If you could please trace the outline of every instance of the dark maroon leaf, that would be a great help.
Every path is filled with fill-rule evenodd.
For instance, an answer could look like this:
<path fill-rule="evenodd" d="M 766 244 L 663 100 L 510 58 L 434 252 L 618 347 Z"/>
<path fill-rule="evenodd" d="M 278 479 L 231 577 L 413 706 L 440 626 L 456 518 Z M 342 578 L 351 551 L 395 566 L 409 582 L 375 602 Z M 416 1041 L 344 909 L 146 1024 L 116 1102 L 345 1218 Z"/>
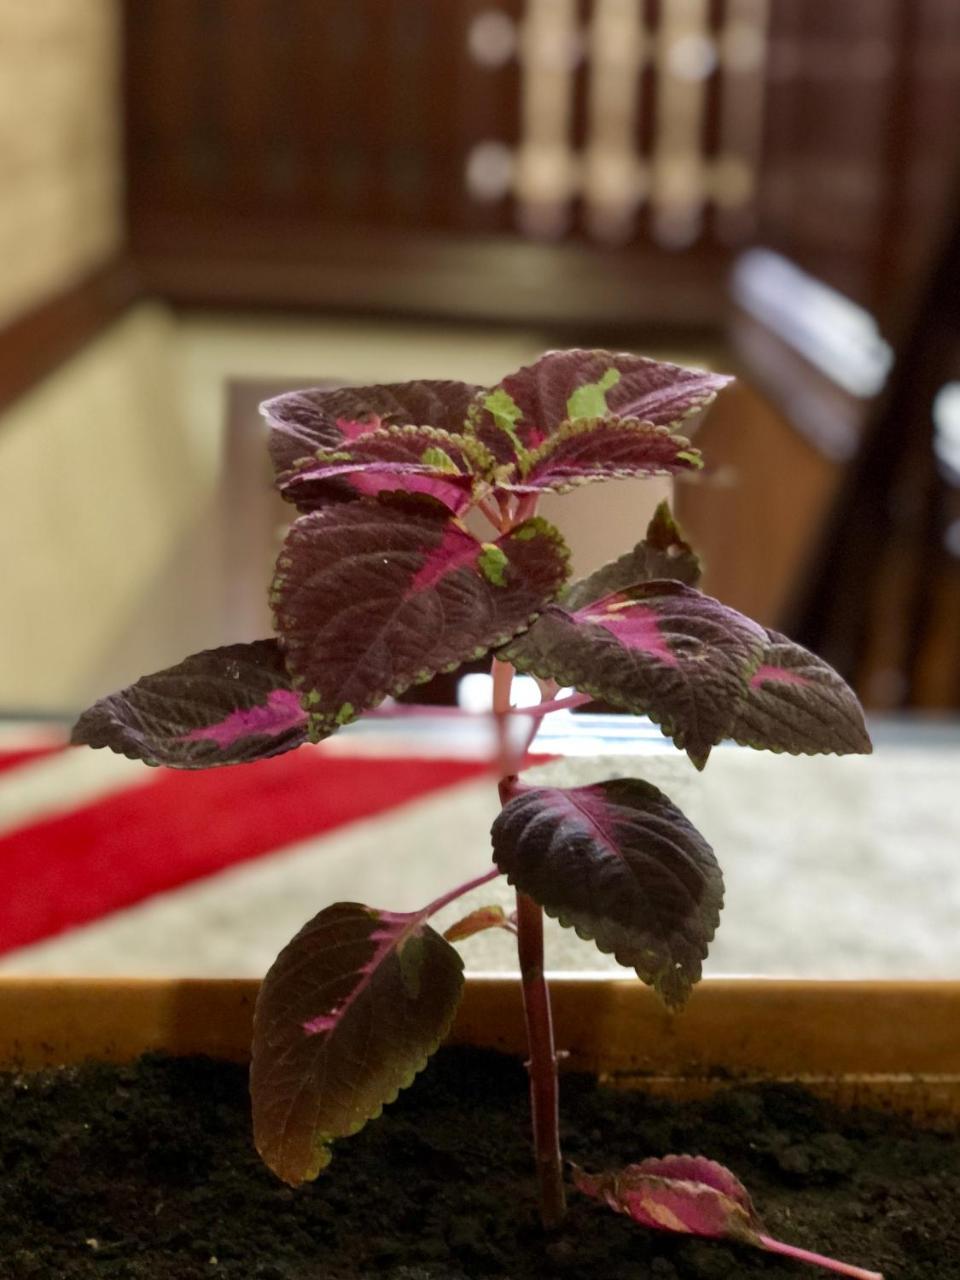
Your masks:
<path fill-rule="evenodd" d="M 471 428 L 502 462 L 513 462 L 535 449 L 569 420 L 607 417 L 633 418 L 659 425 L 671 426 L 706 407 L 729 380 L 726 376 L 621 353 L 576 349 L 548 353 L 534 363 L 507 376 L 495 387 L 480 391 L 470 415 Z"/>
<path fill-rule="evenodd" d="M 516 887 L 534 899 L 553 917 L 637 972 L 670 1006 L 681 1006 L 701 975 L 702 963 L 719 920 L 723 896 L 722 876 L 710 847 L 676 807 L 657 788 L 637 779 L 619 779 L 582 788 L 539 788 L 522 791 L 505 805 L 492 828 L 494 861 Z"/>
<path fill-rule="evenodd" d="M 622 592 L 638 584 L 655 579 L 676 580 L 695 587 L 700 579 L 700 562 L 693 550 L 684 540 L 674 520 L 668 504 L 661 502 L 650 522 L 644 539 L 630 551 L 587 577 L 572 584 L 561 596 L 561 604 L 569 611 L 574 611 L 607 595 Z"/>
<path fill-rule="evenodd" d="M 299 466 L 277 477 L 281 494 L 303 511 L 315 510 L 348 497 L 371 496 L 393 490 L 427 494 L 442 501 L 450 510 L 461 511 L 469 502 L 476 474 L 491 472 L 495 462 L 479 442 L 428 427 L 408 426 L 377 429 L 335 449 L 318 449 L 312 458 L 302 460 Z"/>
<path fill-rule="evenodd" d="M 768 641 L 758 667 L 749 678 L 748 687 L 729 735 L 742 745 L 794 754 L 836 754 L 871 753 L 872 747 L 865 725 L 862 710 L 852 690 L 826 662 L 775 631 L 767 630 Z"/>
<path fill-rule="evenodd" d="M 277 575 L 271 597 L 289 669 L 310 717 L 311 733 L 321 737 L 380 701 L 487 652 L 522 630 L 561 587 L 567 572 L 567 551 L 557 531 L 542 519 L 529 520 L 494 543 L 481 543 L 456 520 L 429 499 L 395 501 L 366 499 L 302 515 L 291 527 L 278 560 Z"/>
<path fill-rule="evenodd" d="M 106 748 L 149 764 L 192 769 L 247 762 L 277 755 L 302 745 L 307 739 L 307 718 L 291 685 L 277 641 L 271 640 L 229 646 L 193 654 L 174 667 L 141 678 L 134 685 L 105 697 L 84 712 L 72 730 L 71 742 Z"/>
<path fill-rule="evenodd" d="M 300 460 L 315 453 L 318 448 L 334 449 L 383 426 L 430 426 L 454 434 L 462 432 L 470 405 L 482 388 L 461 382 L 442 380 L 419 380 L 410 382 L 361 387 L 316 388 L 290 392 L 265 402 L 261 409 L 271 429 L 270 451 L 276 473 L 281 474 L 294 468 Z"/>
<path fill-rule="evenodd" d="M 549 606 L 525 634 L 502 650 L 501 656 L 521 670 L 577 689 L 632 712 L 649 715 L 702 769 L 712 746 L 731 735 L 752 674 L 759 667 L 766 643 L 766 632 L 756 623 L 698 591 L 674 581 L 653 580 L 604 597 L 575 610 L 556 605 Z"/>
<path fill-rule="evenodd" d="M 563 493 L 584 483 L 634 476 L 666 475 L 697 469 L 702 465 L 699 454 L 685 437 L 672 434 L 668 427 L 629 418 L 589 418 L 565 422 L 537 448 L 523 457 L 516 476 L 498 481 L 497 487 L 511 492 L 532 493 L 549 490 Z"/>
<path fill-rule="evenodd" d="M 659 1159 L 648 1159 L 615 1172 L 590 1174 L 574 1166 L 573 1175 L 576 1188 L 646 1227 L 710 1239 L 727 1239 L 810 1264 L 856 1280 L 883 1280 L 881 1274 L 778 1241 L 767 1235 L 745 1187 L 727 1168 L 703 1157 L 669 1156 Z"/>
<path fill-rule="evenodd" d="M 397 914 L 351 902 L 332 905 L 312 919 L 281 952 L 263 982 L 255 1010 L 251 1076 L 255 1145 L 269 1168 L 293 1186 L 315 1178 L 331 1159 L 331 1142 L 356 1133 L 409 1085 L 448 1032 L 461 995 L 463 967 L 457 952 L 426 923 L 423 913 Z"/>
<path fill-rule="evenodd" d="M 515 933 L 517 928 L 499 905 L 491 905 L 476 909 L 446 929 L 443 936 L 447 940 L 451 942 L 461 941 L 487 929 L 498 928 Z"/>

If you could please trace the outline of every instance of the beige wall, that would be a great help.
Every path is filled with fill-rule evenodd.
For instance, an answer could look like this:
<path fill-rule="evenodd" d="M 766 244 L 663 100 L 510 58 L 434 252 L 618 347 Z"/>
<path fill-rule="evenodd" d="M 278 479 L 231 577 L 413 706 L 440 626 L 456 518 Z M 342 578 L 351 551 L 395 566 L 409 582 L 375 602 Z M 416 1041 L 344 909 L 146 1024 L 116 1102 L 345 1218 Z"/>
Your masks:
<path fill-rule="evenodd" d="M 0 325 L 82 277 L 116 250 L 121 241 L 121 207 L 119 77 L 119 6 L 117 0 L 0 0 L 0 263 Z"/>
<path fill-rule="evenodd" d="M 16 404 L 0 421 L 0 576 L 4 588 L 0 632 L 0 710 L 67 709 L 91 693 L 91 681 L 113 639 L 142 606 L 143 597 L 203 497 L 188 438 L 181 428 L 171 318 L 164 308 L 144 304 Z"/>

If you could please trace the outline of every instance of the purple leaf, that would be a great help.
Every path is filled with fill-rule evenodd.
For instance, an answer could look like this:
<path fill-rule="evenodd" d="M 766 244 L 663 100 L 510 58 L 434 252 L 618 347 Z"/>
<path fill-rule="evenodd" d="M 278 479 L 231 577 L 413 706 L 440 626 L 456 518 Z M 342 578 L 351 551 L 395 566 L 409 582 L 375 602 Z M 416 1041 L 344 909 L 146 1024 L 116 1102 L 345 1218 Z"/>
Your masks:
<path fill-rule="evenodd" d="M 251 1080 L 255 1144 L 266 1163 L 281 1179 L 294 1186 L 315 1178 L 331 1159 L 331 1142 L 356 1133 L 413 1080 L 446 1035 L 459 1002 L 463 981 L 459 954 L 426 923 L 423 913 L 397 914 L 353 903 L 338 903 L 323 910 L 281 952 L 263 982 L 255 1009 Z"/>
<path fill-rule="evenodd" d="M 746 1188 L 727 1168 L 703 1157 L 671 1156 L 649 1159 L 614 1172 L 591 1174 L 573 1166 L 574 1183 L 580 1191 L 646 1227 L 714 1240 L 726 1239 L 815 1265 L 853 1280 L 884 1280 L 878 1273 L 778 1241 L 766 1235 Z"/>
<path fill-rule="evenodd" d="M 512 884 L 537 901 L 549 915 L 631 968 L 671 1006 L 681 1006 L 701 974 L 702 963 L 718 923 L 723 896 L 722 876 L 710 847 L 676 807 L 657 788 L 637 779 L 619 779 L 582 788 L 539 788 L 522 791 L 505 805 L 492 827 L 494 860 Z"/>
<path fill-rule="evenodd" d="M 474 385 L 448 380 L 420 380 L 409 382 L 362 387 L 318 388 L 290 392 L 265 402 L 260 408 L 271 428 L 270 453 L 278 475 L 293 469 L 300 460 L 315 453 L 318 448 L 335 449 L 381 427 L 398 426 L 429 426 L 454 434 L 462 432 L 470 404 L 483 389 Z"/>
<path fill-rule="evenodd" d="M 517 928 L 499 905 L 490 905 L 476 909 L 446 929 L 443 936 L 447 940 L 451 942 L 461 941 L 487 929 L 498 928 L 515 933 Z"/>
<path fill-rule="evenodd" d="M 334 449 L 318 449 L 314 455 L 278 477 L 277 485 L 283 497 L 303 511 L 315 510 L 332 502 L 394 490 L 429 494 L 457 513 L 468 504 L 476 474 L 492 472 L 495 462 L 479 442 L 429 427 L 406 426 L 377 429 Z"/>
<path fill-rule="evenodd" d="M 834 754 L 871 753 L 872 745 L 865 726 L 862 710 L 853 692 L 841 677 L 823 660 L 776 632 L 767 630 L 768 641 L 759 665 L 750 677 L 747 691 L 731 729 L 730 736 L 743 745 L 793 754 Z"/>
<path fill-rule="evenodd" d="M 576 349 L 548 353 L 531 365 L 507 376 L 495 387 L 480 391 L 470 415 L 471 428 L 501 462 L 513 462 L 534 450 L 569 420 L 609 417 L 633 418 L 659 425 L 671 426 L 706 407 L 730 379 L 725 376 L 622 353 Z"/>
<path fill-rule="evenodd" d="M 521 670 L 577 689 L 632 712 L 648 714 L 702 769 L 712 746 L 731 735 L 752 674 L 759 667 L 766 644 L 766 632 L 757 623 L 680 582 L 653 580 L 604 597 L 574 610 L 557 605 L 548 607 L 527 633 L 505 648 L 500 655 Z"/>
<path fill-rule="evenodd" d="M 574 611 L 607 595 L 622 592 L 640 583 L 656 579 L 676 580 L 692 587 L 697 585 L 700 577 L 700 561 L 690 546 L 685 542 L 666 501 L 660 503 L 650 522 L 644 539 L 629 552 L 566 589 L 561 597 L 561 604 L 569 611 Z"/>
<path fill-rule="evenodd" d="M 516 477 L 498 480 L 497 488 L 512 492 L 535 493 L 547 490 L 566 492 L 584 483 L 634 476 L 668 475 L 701 467 L 700 455 L 685 437 L 671 434 L 669 428 L 631 418 L 608 417 L 566 421 L 537 448 L 522 458 Z"/>
<path fill-rule="evenodd" d="M 271 599 L 288 666 L 310 718 L 311 734 L 323 736 L 385 698 L 481 655 L 518 633 L 559 590 L 567 573 L 567 551 L 557 531 L 542 519 L 529 520 L 494 543 L 481 543 L 447 512 L 428 499 L 364 500 L 303 515 L 291 527 L 280 555 Z"/>
<path fill-rule="evenodd" d="M 277 641 L 271 640 L 229 646 L 193 654 L 175 666 L 141 678 L 134 685 L 101 699 L 82 714 L 71 734 L 72 743 L 103 747 L 150 764 L 189 769 L 244 763 L 277 755 L 303 745 L 307 738 L 307 718 L 292 687 Z"/>

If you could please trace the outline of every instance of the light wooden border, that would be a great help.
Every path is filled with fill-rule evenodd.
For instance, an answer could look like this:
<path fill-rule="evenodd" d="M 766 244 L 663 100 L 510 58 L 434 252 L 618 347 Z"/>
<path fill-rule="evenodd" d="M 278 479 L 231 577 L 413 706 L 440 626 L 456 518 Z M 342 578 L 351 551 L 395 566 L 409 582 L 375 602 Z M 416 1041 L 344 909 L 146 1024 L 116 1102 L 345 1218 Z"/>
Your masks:
<path fill-rule="evenodd" d="M 682 1015 L 669 1014 L 649 991 L 635 980 L 559 977 L 551 982 L 559 1047 L 566 1051 L 565 1069 L 588 1071 L 621 1085 L 675 1093 L 700 1093 L 737 1079 L 792 1079 L 845 1102 L 881 1103 L 928 1118 L 960 1117 L 960 982 L 887 982 L 718 979 L 702 982 Z M 29 1069 L 73 1063 L 89 1058 L 123 1062 L 152 1049 L 181 1054 L 201 1053 L 241 1061 L 247 1059 L 257 982 L 250 980 L 149 980 L 10 978 L 0 980 L 0 1066 Z M 513 978 L 470 978 L 451 1039 L 520 1054 L 525 1049 L 519 987 Z"/>

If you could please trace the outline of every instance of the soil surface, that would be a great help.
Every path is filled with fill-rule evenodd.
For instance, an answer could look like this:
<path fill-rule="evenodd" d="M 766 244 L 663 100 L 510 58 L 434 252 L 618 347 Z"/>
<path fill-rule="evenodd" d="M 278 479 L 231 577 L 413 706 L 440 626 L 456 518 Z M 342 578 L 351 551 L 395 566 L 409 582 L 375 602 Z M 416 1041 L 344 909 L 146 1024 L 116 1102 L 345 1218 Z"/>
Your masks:
<path fill-rule="evenodd" d="M 295 1192 L 274 1180 L 251 1149 L 245 1069 L 203 1059 L 146 1058 L 133 1067 L 91 1066 L 23 1077 L 0 1076 L 0 1276 L 5 1280 L 215 1280 L 350 1280 L 375 1276 L 390 1280 L 747 1280 L 797 1280 L 827 1273 L 751 1250 L 644 1230 L 572 1191 L 564 1230 L 546 1240 L 539 1229 L 531 1177 L 525 1072 L 516 1060 L 472 1050 L 443 1050 L 410 1090 L 357 1137 L 338 1144 L 333 1164 L 317 1183 Z M 946 1280 L 960 1276 L 960 1142 L 942 1135 L 912 1131 L 899 1120 L 872 1113 L 837 1113 L 795 1087 L 734 1088 L 707 1101 L 683 1106 L 598 1087 L 587 1078 L 564 1077 L 562 1094 L 564 1154 L 591 1170 L 672 1152 L 704 1153 L 729 1165 L 748 1185 L 772 1235 L 884 1272 L 886 1280 Z"/>

